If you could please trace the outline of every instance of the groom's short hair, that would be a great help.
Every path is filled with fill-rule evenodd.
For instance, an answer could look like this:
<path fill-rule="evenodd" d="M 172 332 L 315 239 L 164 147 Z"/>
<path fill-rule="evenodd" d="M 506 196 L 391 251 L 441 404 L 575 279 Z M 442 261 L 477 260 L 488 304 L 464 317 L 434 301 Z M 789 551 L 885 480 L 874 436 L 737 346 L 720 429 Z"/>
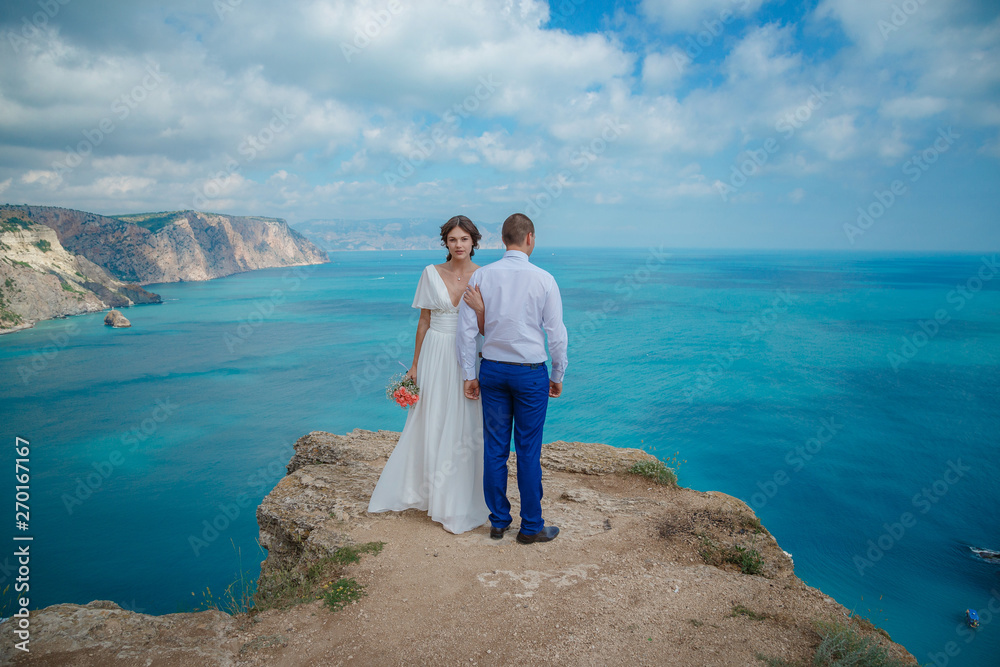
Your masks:
<path fill-rule="evenodd" d="M 529 233 L 534 233 L 534 226 L 531 220 L 525 215 L 521 213 L 515 213 L 508 217 L 505 221 L 502 228 L 502 239 L 505 245 L 523 245 Z"/>

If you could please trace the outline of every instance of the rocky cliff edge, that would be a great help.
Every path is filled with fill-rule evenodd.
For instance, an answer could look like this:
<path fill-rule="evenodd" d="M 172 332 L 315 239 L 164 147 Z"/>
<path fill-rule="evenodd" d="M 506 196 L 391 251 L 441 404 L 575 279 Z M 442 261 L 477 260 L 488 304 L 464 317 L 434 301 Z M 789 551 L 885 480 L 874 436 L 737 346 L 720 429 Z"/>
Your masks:
<path fill-rule="evenodd" d="M 488 525 L 461 535 L 448 534 L 422 512 L 368 514 L 367 501 L 399 434 L 356 430 L 344 436 L 315 431 L 297 440 L 287 474 L 257 508 L 261 542 L 268 550 L 259 585 L 269 587 L 350 545 L 384 543 L 380 553 L 365 556 L 343 573 L 364 588 L 365 595 L 336 613 L 317 601 L 232 618 L 217 611 L 153 617 L 126 611 L 109 602 L 49 607 L 33 614 L 32 664 L 117 665 L 148 664 L 166 665 L 441 664 L 555 664 L 706 665 L 807 664 L 820 642 L 819 622 L 845 623 L 908 664 L 916 661 L 885 635 L 794 575 L 792 561 L 742 501 L 726 495 L 658 484 L 628 471 L 637 463 L 656 461 L 645 452 L 596 444 L 556 442 L 543 446 L 545 520 L 563 530 L 555 541 L 521 546 L 510 532 L 501 540 L 490 540 Z M 0 657 L 28 665 L 24 656 L 15 655 L 10 622 L 0 626 Z M 746 564 L 726 556 L 752 550 L 760 557 L 748 575 Z M 515 518 L 519 510 L 514 475 L 508 484 Z"/>

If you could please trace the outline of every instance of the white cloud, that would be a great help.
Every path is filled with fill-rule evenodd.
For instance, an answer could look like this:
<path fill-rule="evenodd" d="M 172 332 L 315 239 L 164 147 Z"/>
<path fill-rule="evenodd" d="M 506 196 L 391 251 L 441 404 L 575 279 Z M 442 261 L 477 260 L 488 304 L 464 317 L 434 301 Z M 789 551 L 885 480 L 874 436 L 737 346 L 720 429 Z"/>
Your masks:
<path fill-rule="evenodd" d="M 487 164 L 502 169 L 516 171 L 523 171 L 529 169 L 535 165 L 536 159 L 535 151 L 527 148 L 523 149 L 511 149 L 504 146 L 501 134 L 488 132 L 469 142 L 473 147 L 480 152 Z"/>
<path fill-rule="evenodd" d="M 1000 133 L 994 138 L 988 140 L 980 147 L 979 152 L 982 154 L 990 156 L 994 158 L 1000 159 Z"/>
<path fill-rule="evenodd" d="M 803 138 L 812 146 L 823 154 L 829 160 L 837 161 L 846 159 L 855 155 L 859 149 L 858 142 L 859 132 L 855 124 L 855 116 L 851 114 L 842 114 L 837 116 L 824 119 L 803 132 Z"/>
<path fill-rule="evenodd" d="M 922 96 L 918 97 L 910 96 L 902 96 L 883 102 L 880 107 L 881 114 L 890 118 L 922 118 L 935 115 L 945 110 L 948 105 L 947 100 L 940 97 Z"/>
<path fill-rule="evenodd" d="M 623 201 L 623 197 L 620 193 L 616 193 L 608 195 L 599 192 L 594 195 L 593 203 L 600 205 L 606 205 L 617 204 Z"/>
<path fill-rule="evenodd" d="M 922 50 L 921 43 L 948 24 L 948 3 L 915 0 L 907 5 L 907 11 L 902 10 L 901 3 L 880 3 L 867 0 L 822 0 L 814 12 L 817 19 L 831 19 L 837 21 L 856 44 L 870 54 L 878 54 L 884 52 L 904 53 L 915 49 Z"/>
<path fill-rule="evenodd" d="M 59 184 L 62 180 L 55 171 L 45 170 L 30 170 L 22 175 L 20 179 L 20 183 L 31 185 L 40 185 L 47 188 L 52 188 Z"/>
<path fill-rule="evenodd" d="M 831 21 L 843 29 L 853 42 L 852 47 L 843 53 L 839 63 L 845 78 L 850 77 L 866 88 L 869 104 L 876 101 L 887 116 L 899 118 L 922 118 L 946 111 L 956 111 L 977 124 L 992 124 L 979 111 L 995 100 L 995 92 L 1000 82 L 1000 71 L 994 64 L 1000 60 L 1000 19 L 995 6 L 964 0 L 955 3 L 921 2 L 906 3 L 907 11 L 902 10 L 903 3 L 882 4 L 859 0 L 823 0 L 813 15 L 818 22 Z"/>
<path fill-rule="evenodd" d="M 795 42 L 791 27 L 781 27 L 775 24 L 769 24 L 753 30 L 731 50 L 725 61 L 724 68 L 731 79 L 742 78 L 758 81 L 780 77 L 801 66 L 801 57 L 797 54 L 790 52 Z"/>
<path fill-rule="evenodd" d="M 878 153 L 880 157 L 893 161 L 897 160 L 911 150 L 911 146 L 907 142 L 903 140 L 903 131 L 897 126 L 893 128 L 891 133 L 880 138 L 878 142 Z"/>
<path fill-rule="evenodd" d="M 96 195 L 102 195 L 113 198 L 126 194 L 134 194 L 147 189 L 156 183 L 155 179 L 144 177 L 124 176 L 120 175 L 118 176 L 110 176 L 99 179 L 94 183 L 94 190 Z"/>
<path fill-rule="evenodd" d="M 368 163 L 368 156 L 367 149 L 362 149 L 354 154 L 350 160 L 341 162 L 340 169 L 343 173 L 353 173 L 364 169 Z"/>
<path fill-rule="evenodd" d="M 654 92 L 660 90 L 673 89 L 679 81 L 690 63 L 690 59 L 682 50 L 675 48 L 666 53 L 651 53 L 646 55 L 642 65 L 642 81 L 647 92 Z"/>
<path fill-rule="evenodd" d="M 718 195 L 718 190 L 703 180 L 693 182 L 683 182 L 670 186 L 664 190 L 662 194 L 667 198 L 680 197 L 706 197 Z"/>

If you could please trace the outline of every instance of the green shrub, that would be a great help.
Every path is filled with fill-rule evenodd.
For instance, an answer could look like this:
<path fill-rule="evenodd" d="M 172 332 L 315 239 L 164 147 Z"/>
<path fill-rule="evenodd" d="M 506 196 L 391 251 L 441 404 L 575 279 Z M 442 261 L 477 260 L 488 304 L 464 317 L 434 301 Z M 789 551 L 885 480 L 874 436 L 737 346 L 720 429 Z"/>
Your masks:
<path fill-rule="evenodd" d="M 751 620 L 762 621 L 768 617 L 766 613 L 761 612 L 757 612 L 742 605 L 735 605 L 732 609 L 730 616 L 734 617 L 741 616 L 745 616 Z"/>
<path fill-rule="evenodd" d="M 763 558 L 757 550 L 737 545 L 731 547 L 731 551 L 727 556 L 727 561 L 737 565 L 744 574 L 757 575 L 762 574 L 764 562 Z"/>
<path fill-rule="evenodd" d="M 33 244 L 37 247 L 43 252 L 47 252 L 51 251 L 51 243 L 45 239 L 41 239 Z"/>
<path fill-rule="evenodd" d="M 250 571 L 244 571 L 242 565 L 242 552 L 231 539 L 230 541 L 237 556 L 239 567 L 239 571 L 234 580 L 228 585 L 220 599 L 215 598 L 209 587 L 204 588 L 202 603 L 196 607 L 195 611 L 210 609 L 216 609 L 224 612 L 232 616 L 249 613 L 252 609 L 256 586 L 256 582 L 252 577 Z M 196 595 L 192 591 L 192 596 Z"/>
<path fill-rule="evenodd" d="M 317 561 L 304 570 L 296 569 L 272 572 L 260 579 L 253 595 L 253 609 L 259 611 L 276 608 L 286 608 L 295 604 L 323 598 L 334 611 L 362 595 L 362 587 L 352 579 L 345 583 L 342 574 L 347 565 L 359 562 L 362 554 L 378 554 L 386 544 L 382 542 L 370 542 L 358 545 L 347 545 L 336 550 L 332 555 Z"/>
<path fill-rule="evenodd" d="M 728 563 L 736 565 L 742 573 L 752 575 L 762 575 L 764 570 L 764 560 L 761 554 L 751 546 L 747 547 L 735 544 L 731 546 L 721 546 L 715 543 L 707 533 L 701 531 L 695 535 L 702 541 L 698 553 L 706 564 L 718 566 L 724 563 Z"/>
<path fill-rule="evenodd" d="M 769 667 L 802 667 L 801 663 L 795 663 L 787 661 L 785 659 L 778 657 L 772 657 L 759 653 L 755 654 L 756 659 L 765 663 Z"/>
<path fill-rule="evenodd" d="M 675 472 L 666 466 L 663 462 L 656 460 L 651 461 L 647 460 L 634 463 L 628 470 L 628 473 L 645 477 L 660 485 L 675 487 L 677 486 L 677 477 Z"/>
<path fill-rule="evenodd" d="M 14 231 L 20 229 L 26 229 L 31 226 L 31 223 L 18 217 L 11 217 L 4 220 L 0 221 L 0 232 Z"/>
<path fill-rule="evenodd" d="M 9 583 L 0 593 L 0 618 L 9 618 L 19 609 L 18 596 L 11 588 Z"/>
<path fill-rule="evenodd" d="M 370 542 L 359 545 L 347 545 L 336 550 L 329 560 L 338 565 L 342 566 L 355 563 L 360 562 L 362 554 L 367 554 L 378 555 L 385 546 L 385 542 Z"/>
<path fill-rule="evenodd" d="M 853 628 L 839 623 L 817 623 L 817 630 L 821 636 L 822 640 L 813 658 L 813 666 L 818 667 L 847 667 L 851 666 L 868 667 L 909 667 L 909 663 L 891 657 L 886 649 L 880 645 L 874 638 L 863 636 Z"/>
<path fill-rule="evenodd" d="M 121 221 L 137 225 L 147 229 L 154 234 L 160 230 L 173 222 L 183 216 L 184 211 L 176 211 L 172 212 L 164 212 L 130 215 L 111 216 Z"/>
<path fill-rule="evenodd" d="M 324 585 L 322 595 L 326 605 L 333 611 L 339 611 L 349 604 L 360 599 L 364 595 L 362 587 L 352 578 L 341 578 L 336 581 L 330 582 Z"/>

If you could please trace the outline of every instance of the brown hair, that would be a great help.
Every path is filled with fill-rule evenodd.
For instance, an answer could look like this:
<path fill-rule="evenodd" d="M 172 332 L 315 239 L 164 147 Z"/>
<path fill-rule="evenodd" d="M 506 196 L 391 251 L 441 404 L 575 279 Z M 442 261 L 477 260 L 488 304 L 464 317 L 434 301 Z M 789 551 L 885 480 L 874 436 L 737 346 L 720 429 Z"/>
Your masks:
<path fill-rule="evenodd" d="M 529 233 L 534 233 L 534 226 L 531 220 L 525 215 L 521 213 L 515 213 L 508 217 L 503 224 L 502 233 L 502 239 L 505 245 L 521 245 L 525 242 L 526 238 Z"/>
<path fill-rule="evenodd" d="M 479 242 L 482 236 L 473 222 L 467 217 L 463 215 L 459 215 L 451 218 L 445 223 L 441 227 L 440 233 L 442 246 L 447 247 L 447 236 L 456 226 L 460 227 L 472 237 L 473 245 L 470 254 L 470 259 L 475 253 L 475 249 L 479 247 Z M 450 250 L 445 261 L 450 261 L 452 257 Z"/>

